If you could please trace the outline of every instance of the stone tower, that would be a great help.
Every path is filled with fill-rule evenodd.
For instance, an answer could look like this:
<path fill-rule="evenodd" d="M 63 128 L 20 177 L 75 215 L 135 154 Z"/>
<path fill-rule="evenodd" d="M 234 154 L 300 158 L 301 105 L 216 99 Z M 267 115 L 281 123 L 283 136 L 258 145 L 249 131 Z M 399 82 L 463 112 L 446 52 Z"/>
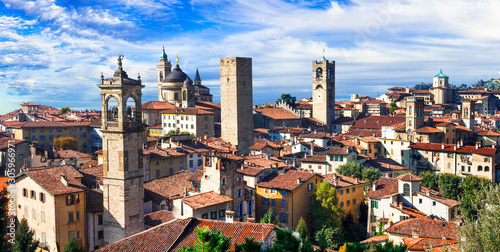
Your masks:
<path fill-rule="evenodd" d="M 111 78 L 105 80 L 101 74 L 101 84 L 97 85 L 101 90 L 102 114 L 103 164 L 103 205 L 104 212 L 103 219 L 105 244 L 110 244 L 144 230 L 143 214 L 144 196 L 143 184 L 142 157 L 143 139 L 142 135 L 144 131 L 141 119 L 142 110 L 141 105 L 141 90 L 144 86 L 138 75 L 138 80 L 130 79 L 122 68 L 122 55 L 118 59 L 118 69 Z M 133 102 L 127 107 L 127 101 Z M 130 109 L 135 105 L 135 110 Z"/>
<path fill-rule="evenodd" d="M 468 128 L 474 132 L 475 112 L 475 100 L 469 99 L 463 99 L 461 100 L 462 104 L 462 120 L 467 128 Z"/>
<path fill-rule="evenodd" d="M 230 58 L 224 58 L 220 60 L 221 96 L 221 136 L 223 140 L 237 146 L 239 154 L 249 154 L 249 147 L 253 145 L 254 140 L 253 131 L 253 107 L 252 84 L 252 58 L 232 57 Z"/>
<path fill-rule="evenodd" d="M 407 107 L 406 112 L 406 131 L 408 135 L 412 135 L 415 130 L 423 126 L 424 124 L 424 102 L 422 99 L 418 99 L 412 96 L 408 98 L 406 103 Z"/>
<path fill-rule="evenodd" d="M 163 52 L 159 62 L 157 63 L 158 81 L 158 95 L 159 95 L 158 99 L 159 101 L 163 101 L 163 97 L 161 97 L 161 90 L 160 92 L 161 83 L 168 74 L 171 73 L 172 64 L 168 60 L 167 53 L 166 55 L 165 50 L 163 47 Z"/>
<path fill-rule="evenodd" d="M 312 64 L 313 75 L 312 88 L 313 90 L 312 95 L 313 101 L 312 105 L 313 113 L 313 117 L 323 123 L 328 127 L 328 131 L 331 131 L 332 127 L 332 124 L 335 119 L 335 61 L 330 62 L 324 58 L 320 61 L 313 61 Z"/>
<path fill-rule="evenodd" d="M 195 89 L 193 85 L 193 81 L 188 77 L 187 77 L 183 84 L 183 87 L 181 88 L 182 98 L 182 107 L 185 108 L 191 107 L 195 107 Z"/>
<path fill-rule="evenodd" d="M 433 87 L 449 87 L 449 82 L 448 84 L 449 77 L 446 75 L 442 73 L 442 69 L 441 69 L 439 74 L 435 75 L 433 78 Z"/>
<path fill-rule="evenodd" d="M 198 85 L 197 86 L 201 85 L 201 80 L 200 75 L 198 69 L 199 68 L 197 68 L 194 81 L 194 85 Z"/>

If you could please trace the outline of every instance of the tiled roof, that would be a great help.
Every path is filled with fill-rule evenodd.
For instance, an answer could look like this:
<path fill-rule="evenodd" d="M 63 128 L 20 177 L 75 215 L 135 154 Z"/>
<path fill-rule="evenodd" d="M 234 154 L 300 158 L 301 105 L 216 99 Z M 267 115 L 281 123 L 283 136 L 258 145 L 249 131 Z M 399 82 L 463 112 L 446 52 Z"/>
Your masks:
<path fill-rule="evenodd" d="M 398 193 L 398 179 L 394 178 L 380 177 L 377 181 L 376 180 L 377 184 L 375 192 L 371 187 L 370 190 L 366 195 L 367 198 L 376 198 L 378 199 L 386 197 L 390 195 L 393 195 Z"/>
<path fill-rule="evenodd" d="M 38 121 L 34 122 L 26 122 L 20 127 L 24 128 L 28 128 L 47 127 L 73 127 L 88 126 L 92 123 L 90 122 L 81 122 L 61 121 L 43 121 L 41 122 Z"/>
<path fill-rule="evenodd" d="M 259 143 L 254 143 L 253 145 L 248 148 L 251 149 L 256 149 L 261 150 L 267 146 L 269 145 L 265 144 Z"/>
<path fill-rule="evenodd" d="M 403 238 L 404 243 L 406 244 L 408 252 L 409 251 L 429 251 L 429 249 L 433 248 L 443 247 L 443 245 L 457 244 L 459 242 L 455 240 L 449 240 L 443 241 L 443 239 L 421 238 Z"/>
<path fill-rule="evenodd" d="M 172 109 L 176 108 L 175 105 L 171 104 L 167 102 L 157 101 L 150 101 L 142 104 L 142 109 L 145 110 L 157 110 Z"/>
<path fill-rule="evenodd" d="M 91 160 L 83 164 L 80 168 L 81 169 L 90 168 L 98 166 L 98 161 L 96 160 Z"/>
<path fill-rule="evenodd" d="M 414 218 L 411 219 L 400 221 L 385 230 L 384 232 L 401 234 L 411 236 L 414 232 L 418 234 L 419 237 L 426 238 L 433 238 L 440 239 L 446 236 L 446 239 L 457 240 L 458 238 L 456 223 L 452 222 L 436 220 Z"/>
<path fill-rule="evenodd" d="M 332 147 L 331 149 L 326 152 L 325 153 L 325 154 L 330 155 L 341 155 L 346 156 L 350 154 L 352 150 L 350 148 L 346 147 L 338 148 L 340 147 Z"/>
<path fill-rule="evenodd" d="M 490 130 L 485 130 L 487 131 L 481 131 L 476 133 L 477 135 L 482 136 L 492 136 L 499 137 L 500 135 L 500 133 L 499 132 L 495 132 Z"/>
<path fill-rule="evenodd" d="M 362 180 L 360 180 L 356 178 L 346 176 L 336 173 L 332 173 L 330 174 L 324 175 L 324 179 L 337 188 L 349 187 L 350 186 L 365 184 L 366 182 Z"/>
<path fill-rule="evenodd" d="M 307 138 L 324 139 L 331 139 L 331 135 L 326 133 L 310 133 L 302 136 L 303 138 Z"/>
<path fill-rule="evenodd" d="M 470 154 L 474 153 L 475 154 L 486 155 L 491 156 L 495 154 L 496 153 L 496 149 L 495 148 L 487 147 L 479 147 L 477 150 L 475 146 L 463 146 L 457 147 L 457 145 L 451 144 L 444 144 L 444 148 L 441 148 L 443 144 L 435 143 L 417 143 L 410 145 L 409 148 L 414 149 L 429 150 L 433 150 L 447 152 L 465 153 Z"/>
<path fill-rule="evenodd" d="M 203 168 L 198 168 L 188 179 L 188 181 L 199 183 L 201 183 L 201 179 L 203 176 Z"/>
<path fill-rule="evenodd" d="M 293 191 L 295 188 L 304 183 L 315 175 L 316 173 L 297 171 L 292 170 L 284 174 L 280 174 L 274 173 L 268 176 L 261 182 L 256 185 L 260 187 L 271 188 L 282 189 L 290 191 Z M 300 179 L 300 183 L 298 183 L 298 179 Z"/>
<path fill-rule="evenodd" d="M 362 141 L 369 143 L 378 143 L 381 141 L 371 136 L 362 136 L 357 138 L 360 139 Z"/>
<path fill-rule="evenodd" d="M 320 163 L 326 163 L 326 156 L 314 155 L 307 155 L 307 157 L 301 159 L 300 161 L 303 162 Z"/>
<path fill-rule="evenodd" d="M 175 218 L 172 212 L 164 210 L 154 212 L 144 215 L 144 223 L 147 225 L 151 226 L 155 226 L 174 220 Z"/>
<path fill-rule="evenodd" d="M 270 134 L 269 133 L 269 129 L 259 128 L 255 129 L 254 128 L 254 132 L 256 132 L 266 135 Z"/>
<path fill-rule="evenodd" d="M 251 176 L 255 176 L 262 172 L 263 171 L 264 171 L 268 168 L 263 168 L 255 167 L 247 165 L 245 165 L 244 164 L 243 169 L 237 169 L 236 172 L 242 174 Z"/>
<path fill-rule="evenodd" d="M 382 235 L 378 236 L 375 236 L 364 240 L 360 242 L 361 244 L 370 243 L 379 243 L 387 241 L 389 237 L 389 235 Z"/>
<path fill-rule="evenodd" d="M 250 164 L 257 167 L 268 168 L 271 166 L 274 167 L 278 168 L 282 168 L 287 166 L 283 161 L 278 159 L 274 157 L 267 156 L 267 155 L 262 154 L 260 155 L 248 156 L 244 157 L 244 163 L 246 164 Z"/>
<path fill-rule="evenodd" d="M 102 190 L 98 189 L 92 189 L 86 191 L 86 203 L 87 211 L 92 213 L 101 212 L 103 211 L 103 194 Z"/>
<path fill-rule="evenodd" d="M 413 174 L 407 173 L 408 174 L 404 174 L 397 177 L 398 180 L 407 181 L 421 181 L 424 179 L 418 176 Z"/>
<path fill-rule="evenodd" d="M 415 132 L 423 134 L 436 133 L 444 133 L 443 131 L 433 127 L 428 126 L 425 126 L 421 127 L 415 130 Z"/>
<path fill-rule="evenodd" d="M 471 132 L 472 130 L 463 126 L 459 125 L 457 125 L 455 126 L 457 131 L 467 131 Z"/>
<path fill-rule="evenodd" d="M 395 124 L 401 123 L 406 121 L 406 117 L 392 116 L 375 116 L 371 115 L 371 116 L 364 117 L 362 118 L 358 118 L 355 123 L 350 127 L 352 128 L 365 129 L 376 129 L 380 130 L 382 126 L 389 126 Z"/>
<path fill-rule="evenodd" d="M 103 183 L 103 166 L 101 165 L 92 166 L 94 165 L 90 166 L 86 166 L 86 167 L 82 166 L 79 170 L 79 172 L 83 175 L 82 182 L 86 187 L 90 188 L 97 187 L 97 184 L 102 185 Z"/>
<path fill-rule="evenodd" d="M 231 198 L 225 195 L 221 195 L 215 192 L 211 191 L 211 192 L 202 193 L 197 195 L 189 196 L 182 198 L 182 202 L 187 205 L 194 209 L 194 210 L 207 207 L 224 203 L 229 202 L 233 201 L 232 200 Z"/>
<path fill-rule="evenodd" d="M 366 163 L 375 168 L 378 169 L 383 172 L 397 170 L 406 170 L 407 168 L 396 161 L 390 158 L 379 158 L 381 159 L 377 159 L 367 160 Z"/>
<path fill-rule="evenodd" d="M 299 134 L 305 132 L 303 131 L 308 131 L 307 129 L 303 128 L 285 127 L 275 127 L 275 128 L 271 130 L 275 132 L 284 133 Z"/>
<path fill-rule="evenodd" d="M 11 146 L 14 146 L 19 144 L 20 143 L 24 142 L 24 140 L 17 139 L 13 138 L 4 137 L 0 137 L 0 150 L 8 149 L 10 145 Z"/>
<path fill-rule="evenodd" d="M 164 198 L 172 198 L 170 197 L 184 195 L 186 186 L 190 190 L 191 185 L 188 179 L 193 175 L 189 170 L 184 170 L 171 175 L 159 178 L 154 179 L 144 183 L 144 188 L 146 196 L 150 196 L 147 198 L 155 198 L 159 197 Z"/>
<path fill-rule="evenodd" d="M 55 196 L 73 193 L 83 192 L 86 188 L 84 185 L 74 178 L 74 176 L 81 177 L 78 172 L 71 166 L 58 166 L 54 167 L 46 167 L 32 168 L 20 174 L 21 177 L 24 173 L 29 176 L 50 193 Z M 62 182 L 60 177 L 64 175 L 68 183 L 68 186 L 65 186 Z"/>
<path fill-rule="evenodd" d="M 164 114 L 182 114 L 197 115 L 216 114 L 213 112 L 201 109 L 195 108 L 187 108 L 177 107 L 173 109 L 162 110 L 161 113 Z"/>
<path fill-rule="evenodd" d="M 438 192 L 425 187 L 421 187 L 421 191 L 416 193 L 426 195 L 437 201 L 442 203 L 448 206 L 453 207 L 459 205 L 460 203 L 459 201 L 442 197 Z"/>
<path fill-rule="evenodd" d="M 274 119 L 299 119 L 301 118 L 282 107 L 278 107 L 274 108 L 270 107 L 271 108 L 254 108 L 255 111 L 267 117 Z"/>
<path fill-rule="evenodd" d="M 422 212 L 416 209 L 410 207 L 401 202 L 396 201 L 390 205 L 391 207 L 400 211 L 405 214 L 409 215 L 410 217 L 415 218 L 427 219 L 425 213 Z"/>
<path fill-rule="evenodd" d="M 327 150 L 317 144 L 314 144 L 314 151 L 317 152 L 322 152 Z M 302 141 L 299 143 L 308 149 L 311 149 L 312 147 L 311 142 L 303 141 Z"/>
<path fill-rule="evenodd" d="M 55 154 L 57 156 L 55 157 L 68 159 L 73 158 L 79 159 L 80 158 L 90 158 L 93 156 L 89 154 L 88 154 L 73 150 L 62 150 L 60 151 L 56 151 Z"/>
<path fill-rule="evenodd" d="M 221 108 L 221 104 L 219 103 L 215 103 L 207 101 L 196 101 L 195 103 L 195 107 L 196 106 L 207 108 L 216 108 L 220 109 Z"/>

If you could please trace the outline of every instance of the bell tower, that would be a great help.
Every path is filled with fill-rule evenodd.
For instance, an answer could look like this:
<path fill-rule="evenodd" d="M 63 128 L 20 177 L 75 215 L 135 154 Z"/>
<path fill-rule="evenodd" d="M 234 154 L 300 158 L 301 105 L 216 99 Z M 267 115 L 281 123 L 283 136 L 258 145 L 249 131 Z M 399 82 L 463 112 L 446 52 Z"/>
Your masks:
<path fill-rule="evenodd" d="M 461 100 L 462 104 L 462 120 L 467 128 L 469 128 L 472 132 L 473 133 L 474 132 L 475 112 L 475 100 L 471 99 L 463 99 Z"/>
<path fill-rule="evenodd" d="M 142 155 L 144 129 L 141 120 L 142 109 L 141 105 L 142 85 L 139 75 L 137 80 L 131 79 L 122 68 L 122 55 L 118 59 L 118 69 L 111 78 L 105 79 L 101 73 L 101 84 L 97 85 L 101 91 L 102 116 L 103 162 L 103 208 L 104 240 L 106 245 L 110 244 L 144 230 L 143 214 L 144 216 L 143 201 L 144 193 L 142 168 L 143 164 Z"/>
<path fill-rule="evenodd" d="M 166 53 L 165 54 L 165 50 L 163 47 L 163 52 L 159 62 L 157 63 L 158 81 L 158 100 L 160 101 L 164 101 L 164 99 L 162 96 L 160 88 L 161 88 L 161 83 L 166 76 L 171 73 L 172 66 L 170 61 L 168 61 L 168 57 Z"/>
<path fill-rule="evenodd" d="M 185 108 L 191 107 L 195 107 L 195 88 L 193 85 L 193 81 L 188 77 L 187 77 L 183 84 L 183 87 L 181 88 L 182 98 L 182 107 Z"/>
<path fill-rule="evenodd" d="M 406 132 L 408 140 L 413 140 L 413 134 L 415 130 L 423 126 L 424 124 L 424 100 L 413 97 L 409 97 L 407 100 L 406 105 L 407 105 L 406 112 Z"/>
<path fill-rule="evenodd" d="M 329 132 L 332 128 L 332 124 L 335 119 L 335 61 L 330 62 L 324 58 L 320 61 L 313 61 L 312 64 L 313 77 L 312 86 L 312 95 L 313 100 L 312 105 L 313 113 L 313 117 L 323 123 L 328 127 Z"/>

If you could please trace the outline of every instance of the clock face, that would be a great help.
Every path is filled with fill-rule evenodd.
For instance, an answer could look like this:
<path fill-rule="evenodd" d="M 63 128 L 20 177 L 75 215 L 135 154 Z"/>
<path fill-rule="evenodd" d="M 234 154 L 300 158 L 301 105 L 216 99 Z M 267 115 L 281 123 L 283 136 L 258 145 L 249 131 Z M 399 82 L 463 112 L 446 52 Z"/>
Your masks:
<path fill-rule="evenodd" d="M 322 100 L 322 98 L 323 98 L 321 93 L 317 93 L 316 97 L 318 100 Z"/>

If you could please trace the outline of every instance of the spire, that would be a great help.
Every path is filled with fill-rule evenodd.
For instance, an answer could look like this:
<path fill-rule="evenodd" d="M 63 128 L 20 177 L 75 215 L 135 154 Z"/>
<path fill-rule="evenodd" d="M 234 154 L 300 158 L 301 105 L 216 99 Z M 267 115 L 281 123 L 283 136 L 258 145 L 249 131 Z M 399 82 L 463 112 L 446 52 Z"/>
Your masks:
<path fill-rule="evenodd" d="M 168 60 L 167 53 L 166 55 L 165 50 L 163 46 L 163 53 L 161 57 L 161 60 Z"/>
<path fill-rule="evenodd" d="M 440 74 L 444 74 L 442 72 L 442 68 L 440 68 Z"/>
<path fill-rule="evenodd" d="M 201 81 L 201 79 L 199 73 L 198 68 L 197 68 L 194 81 Z"/>

